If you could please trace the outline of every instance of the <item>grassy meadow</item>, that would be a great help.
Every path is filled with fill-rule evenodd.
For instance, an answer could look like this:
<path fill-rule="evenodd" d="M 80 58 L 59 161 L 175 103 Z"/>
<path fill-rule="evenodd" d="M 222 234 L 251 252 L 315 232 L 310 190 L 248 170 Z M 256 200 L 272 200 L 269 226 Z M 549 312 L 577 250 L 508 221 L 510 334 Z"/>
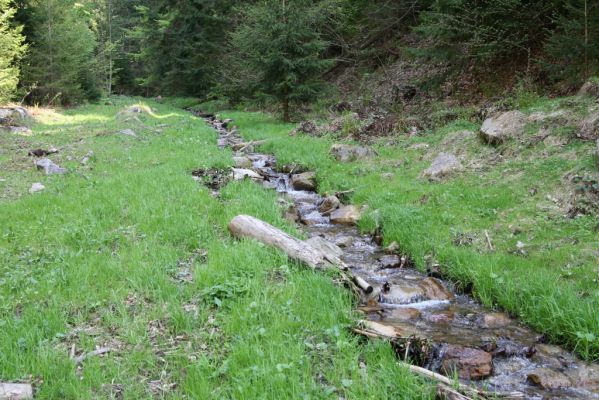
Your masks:
<path fill-rule="evenodd" d="M 245 399 L 432 398 L 431 388 L 398 366 L 391 348 L 386 343 L 367 343 L 348 332 L 355 319 L 353 298 L 329 277 L 288 262 L 281 253 L 249 241 L 236 241 L 227 233 L 226 224 L 240 212 L 254 215 L 294 234 L 298 232 L 282 218 L 275 194 L 247 181 L 228 184 L 217 198 L 190 177 L 193 169 L 203 167 L 226 167 L 232 164 L 230 151 L 216 148 L 216 135 L 202 121 L 173 106 L 144 101 L 153 111 L 131 118 L 116 115 L 141 100 L 122 97 L 103 105 L 89 105 L 74 109 L 34 109 L 33 135 L 0 134 L 0 381 L 32 382 L 36 399 L 101 399 L 186 398 Z M 408 201 L 427 184 L 396 181 L 381 192 L 377 166 L 335 165 L 326 158 L 328 141 L 286 138 L 286 128 L 259 114 L 234 114 L 247 137 L 273 137 L 271 149 L 283 159 L 296 159 L 318 169 L 322 189 L 357 186 L 356 201 L 381 210 L 388 239 L 395 236 L 418 255 L 423 254 L 443 232 L 440 226 L 427 235 L 427 246 L 420 242 L 433 221 L 448 210 L 435 212 L 434 219 Z M 596 305 L 596 296 L 581 300 L 569 292 L 585 281 L 574 278 L 555 299 L 554 307 L 581 307 L 568 318 L 556 318 L 553 324 L 573 323 L 568 331 L 596 328 L 584 307 Z M 497 285 L 483 277 L 492 270 L 490 261 L 481 265 L 469 265 L 486 256 L 462 253 L 470 268 L 461 275 L 475 280 L 482 298 L 497 298 Z M 48 157 L 69 170 L 66 175 L 46 176 L 36 170 L 27 150 L 54 146 L 61 151 Z M 499 272 L 511 291 L 524 286 L 539 291 L 543 283 L 526 276 L 518 283 L 509 282 L 509 271 Z M 79 363 L 72 359 L 102 347 L 111 350 L 100 356 L 90 356 Z M 27 192 L 32 183 L 41 182 L 47 189 L 34 195 Z M 562 229 L 583 236 L 586 226 L 581 222 L 577 229 L 566 224 Z M 391 191 L 405 184 L 412 185 L 411 194 Z M 541 268 L 527 260 L 531 272 L 542 277 Z M 135 130 L 137 138 L 117 133 L 126 128 Z M 448 246 L 439 248 L 451 257 L 460 256 Z M 446 224 L 467 214 L 444 216 Z M 537 305 L 539 317 L 547 313 L 545 303 Z M 532 305 L 521 309 L 524 316 L 531 316 Z M 389 160 L 397 150 L 391 149 L 382 156 Z M 91 155 L 84 166 L 79 161 L 86 155 Z"/>

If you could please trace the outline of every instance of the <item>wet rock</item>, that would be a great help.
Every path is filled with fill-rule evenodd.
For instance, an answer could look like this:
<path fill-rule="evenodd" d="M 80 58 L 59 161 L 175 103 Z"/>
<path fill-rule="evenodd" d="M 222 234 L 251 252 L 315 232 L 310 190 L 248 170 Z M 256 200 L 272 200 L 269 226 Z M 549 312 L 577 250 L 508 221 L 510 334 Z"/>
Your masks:
<path fill-rule="evenodd" d="M 407 304 L 422 300 L 425 296 L 422 288 L 418 286 L 405 283 L 400 285 L 390 285 L 386 283 L 383 288 L 379 296 L 379 300 L 381 303 L 392 304 Z"/>
<path fill-rule="evenodd" d="M 531 360 L 536 363 L 555 368 L 561 368 L 564 366 L 571 364 L 574 360 L 571 354 L 565 351 L 559 347 L 554 345 L 546 344 L 537 344 L 535 347 L 536 352 L 532 355 Z"/>
<path fill-rule="evenodd" d="M 430 322 L 432 323 L 439 324 L 448 324 L 452 322 L 454 320 L 455 316 L 455 312 L 452 310 L 444 310 L 442 311 L 436 312 L 426 315 L 425 319 Z"/>
<path fill-rule="evenodd" d="M 599 82 L 589 81 L 585 83 L 584 83 L 582 87 L 579 89 L 578 94 L 580 96 L 585 96 L 598 97 L 599 99 Z"/>
<path fill-rule="evenodd" d="M 333 144 L 330 150 L 330 154 L 338 161 L 345 162 L 349 162 L 373 157 L 378 154 L 372 149 L 368 147 L 351 145 L 345 144 Z"/>
<path fill-rule="evenodd" d="M 294 189 L 297 190 L 313 191 L 316 189 L 316 185 L 315 180 L 316 176 L 315 172 L 303 172 L 305 173 L 296 174 L 292 175 L 291 180 Z"/>
<path fill-rule="evenodd" d="M 401 308 L 393 309 L 390 313 L 387 319 L 401 321 L 405 321 L 412 320 L 420 318 L 421 313 L 418 309 L 409 307 L 403 307 Z"/>
<path fill-rule="evenodd" d="M 29 188 L 29 193 L 33 194 L 34 193 L 39 192 L 45 189 L 45 186 L 42 184 L 38 182 L 39 183 L 33 183 L 30 189 Z"/>
<path fill-rule="evenodd" d="M 311 212 L 306 214 L 300 214 L 300 221 L 304 224 L 308 226 L 312 226 L 325 223 L 327 222 L 326 219 L 317 211 L 315 210 Z"/>
<path fill-rule="evenodd" d="M 452 154 L 442 152 L 434 159 L 432 165 L 424 171 L 424 175 L 433 178 L 441 178 L 451 174 L 453 172 L 458 171 L 462 169 L 462 165 L 456 156 Z"/>
<path fill-rule="evenodd" d="M 599 109 L 595 109 L 585 118 L 581 122 L 579 126 L 579 130 L 578 137 L 582 139 L 589 140 L 595 140 L 599 139 Z"/>
<path fill-rule="evenodd" d="M 296 128 L 290 132 L 290 136 L 294 136 L 301 133 L 313 136 L 320 136 L 321 132 L 319 128 L 315 122 L 310 120 L 300 122 Z"/>
<path fill-rule="evenodd" d="M 344 206 L 334 211 L 330 214 L 330 218 L 331 222 L 336 224 L 355 225 L 361 217 L 361 213 L 359 209 L 352 205 L 347 205 L 349 206 Z"/>
<path fill-rule="evenodd" d="M 442 352 L 442 357 L 441 370 L 447 375 L 451 376 L 455 371 L 461 379 L 472 380 L 479 380 L 488 377 L 492 372 L 492 356 L 487 352 L 477 349 L 454 345 L 446 345 Z"/>
<path fill-rule="evenodd" d="M 509 111 L 500 114 L 494 117 L 488 118 L 484 121 L 480 129 L 480 135 L 488 144 L 498 144 L 502 143 L 508 139 L 521 135 L 524 129 L 526 121 L 526 117 L 521 111 Z"/>
<path fill-rule="evenodd" d="M 380 267 L 384 269 L 389 268 L 399 268 L 401 265 L 401 257 L 398 255 L 392 254 L 390 255 L 386 255 L 380 258 L 379 261 Z"/>
<path fill-rule="evenodd" d="M 41 158 L 43 159 L 36 160 L 35 164 L 38 170 L 43 170 L 47 174 L 45 175 L 59 174 L 63 174 L 67 172 L 68 171 L 64 168 L 60 167 L 47 158 Z"/>
<path fill-rule="evenodd" d="M 350 247 L 353 243 L 354 239 L 350 236 L 346 236 L 338 239 L 335 242 L 336 245 L 342 248 L 345 248 Z"/>
<path fill-rule="evenodd" d="M 319 212 L 323 214 L 323 215 L 327 215 L 337 209 L 340 205 L 341 204 L 339 199 L 335 196 L 327 196 L 320 205 L 319 208 Z"/>
<path fill-rule="evenodd" d="M 504 313 L 487 313 L 489 314 L 484 314 L 480 322 L 480 326 L 484 328 L 496 328 L 503 327 L 508 325 L 512 322 L 508 315 Z"/>
<path fill-rule="evenodd" d="M 120 131 L 119 130 L 119 134 L 132 137 L 137 137 L 137 134 L 131 129 L 125 129 Z"/>
<path fill-rule="evenodd" d="M 300 220 L 299 214 L 297 209 L 294 205 L 290 205 L 285 211 L 284 214 L 284 218 L 289 221 L 293 223 L 294 223 Z"/>
<path fill-rule="evenodd" d="M 564 372 L 576 386 L 581 386 L 587 390 L 594 392 L 599 391 L 599 366 L 596 364 L 580 364 L 582 365 L 574 366 Z"/>
<path fill-rule="evenodd" d="M 430 300 L 452 300 L 455 296 L 437 279 L 432 277 L 428 277 L 423 280 L 419 284 L 424 296 Z"/>
<path fill-rule="evenodd" d="M 544 389 L 553 389 L 566 388 L 571 386 L 572 384 L 571 380 L 564 374 L 560 372 L 547 368 L 538 368 L 527 373 L 527 379 L 532 383 Z"/>
<path fill-rule="evenodd" d="M 242 156 L 234 156 L 233 159 L 234 164 L 236 168 L 251 168 L 252 166 L 252 162 L 248 157 Z"/>
<path fill-rule="evenodd" d="M 232 168 L 233 174 L 233 179 L 236 180 L 242 180 L 246 178 L 249 178 L 253 180 L 259 181 L 263 180 L 263 177 L 254 171 L 253 170 L 238 168 Z"/>

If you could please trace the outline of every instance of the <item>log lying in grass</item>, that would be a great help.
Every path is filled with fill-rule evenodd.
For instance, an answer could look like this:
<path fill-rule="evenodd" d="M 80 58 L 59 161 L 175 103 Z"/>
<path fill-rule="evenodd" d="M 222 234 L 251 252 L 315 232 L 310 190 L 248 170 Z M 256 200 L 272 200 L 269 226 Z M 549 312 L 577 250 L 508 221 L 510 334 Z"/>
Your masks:
<path fill-rule="evenodd" d="M 332 266 L 326 259 L 324 254 L 305 242 L 298 239 L 280 230 L 265 222 L 251 216 L 245 215 L 238 215 L 232 219 L 228 226 L 231 233 L 238 238 L 246 237 L 255 239 L 263 243 L 277 248 L 284 252 L 291 258 L 305 264 L 314 269 Z"/>
<path fill-rule="evenodd" d="M 0 400 L 22 400 L 33 399 L 33 393 L 32 386 L 29 384 L 5 383 L 0 383 Z"/>
<path fill-rule="evenodd" d="M 245 215 L 238 215 L 232 219 L 228 226 L 231 233 L 238 238 L 252 238 L 264 244 L 278 248 L 285 253 L 291 258 L 301 262 L 314 269 L 334 268 L 338 268 L 342 271 L 348 271 L 348 267 L 339 258 L 340 254 L 338 248 L 332 244 L 324 243 L 322 238 L 317 239 L 313 238 L 307 241 L 300 240 L 263 221 L 251 216 Z M 345 280 L 355 285 L 368 294 L 373 291 L 373 287 L 363 279 L 355 276 L 350 277 L 348 272 L 342 272 Z"/>

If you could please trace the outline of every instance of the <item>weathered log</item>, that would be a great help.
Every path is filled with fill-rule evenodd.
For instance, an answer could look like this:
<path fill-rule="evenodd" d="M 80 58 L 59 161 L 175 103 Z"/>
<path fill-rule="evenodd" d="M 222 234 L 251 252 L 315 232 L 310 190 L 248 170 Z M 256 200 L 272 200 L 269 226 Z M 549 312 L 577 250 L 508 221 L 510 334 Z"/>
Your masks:
<path fill-rule="evenodd" d="M 367 282 L 362 278 L 358 276 L 354 276 L 353 279 L 356 285 L 361 289 L 367 294 L 369 294 L 373 292 L 373 287 Z"/>
<path fill-rule="evenodd" d="M 437 385 L 436 396 L 438 399 L 449 400 L 472 400 L 471 398 L 464 395 L 450 387 L 444 384 L 440 383 Z"/>
<path fill-rule="evenodd" d="M 0 400 L 20 400 L 33 399 L 33 393 L 32 386 L 29 384 L 5 383 L 0 383 Z"/>
<path fill-rule="evenodd" d="M 276 228 L 269 224 L 251 216 L 245 215 L 238 215 L 232 219 L 228 226 L 231 233 L 238 238 L 246 237 L 255 239 L 263 243 L 277 248 L 284 252 L 291 258 L 307 265 L 312 268 L 325 268 L 333 265 L 325 259 L 325 255 L 310 245 Z"/>

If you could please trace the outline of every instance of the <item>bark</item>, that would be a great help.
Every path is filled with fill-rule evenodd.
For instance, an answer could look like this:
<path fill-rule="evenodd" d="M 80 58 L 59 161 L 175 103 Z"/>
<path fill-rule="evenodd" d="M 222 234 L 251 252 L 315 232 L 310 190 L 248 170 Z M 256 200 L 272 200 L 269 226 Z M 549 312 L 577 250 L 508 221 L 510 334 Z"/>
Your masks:
<path fill-rule="evenodd" d="M 291 258 L 305 264 L 314 269 L 319 268 L 325 268 L 333 264 L 326 260 L 325 255 L 310 245 L 276 228 L 269 224 L 251 216 L 244 215 L 240 215 L 233 218 L 229 224 L 228 228 L 234 236 L 241 238 L 246 237 L 255 239 L 263 243 L 277 248 L 284 252 Z"/>

